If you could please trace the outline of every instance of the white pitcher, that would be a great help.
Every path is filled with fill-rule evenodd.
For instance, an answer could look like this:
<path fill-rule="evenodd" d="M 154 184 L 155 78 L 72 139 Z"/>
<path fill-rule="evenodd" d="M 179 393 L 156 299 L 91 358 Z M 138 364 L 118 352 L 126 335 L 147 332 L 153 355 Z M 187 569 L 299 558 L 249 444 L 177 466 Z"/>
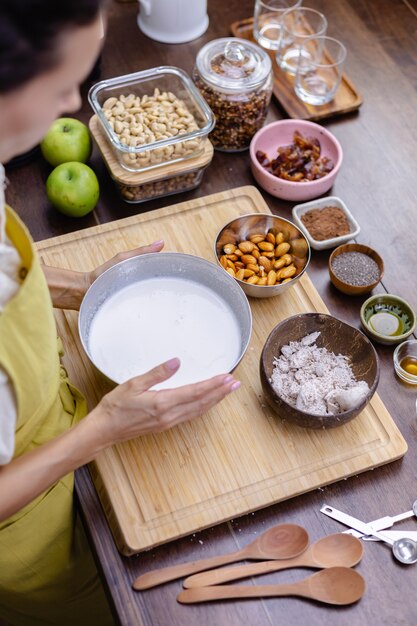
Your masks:
<path fill-rule="evenodd" d="M 199 37 L 206 31 L 209 22 L 207 14 L 207 0 L 139 0 L 140 10 L 138 17 L 138 23 L 139 27 L 144 34 L 153 39 L 165 43 L 182 43 L 190 41 Z"/>

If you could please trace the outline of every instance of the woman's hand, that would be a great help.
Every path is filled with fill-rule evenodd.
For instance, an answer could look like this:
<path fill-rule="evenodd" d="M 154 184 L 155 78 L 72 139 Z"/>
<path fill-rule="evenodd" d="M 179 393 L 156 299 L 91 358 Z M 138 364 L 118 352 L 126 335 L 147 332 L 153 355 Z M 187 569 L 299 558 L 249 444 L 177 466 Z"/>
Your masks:
<path fill-rule="evenodd" d="M 173 359 L 160 365 L 143 375 L 136 377 L 117 387 L 103 398 L 99 404 L 86 418 L 93 422 L 101 445 L 104 447 L 149 433 L 166 430 L 184 421 L 189 420 L 206 412 L 231 392 L 237 389 L 241 384 L 229 374 L 219 375 L 205 381 L 172 389 L 153 391 L 149 388 L 168 379 L 178 370 L 180 363 L 178 359 Z"/>
<path fill-rule="evenodd" d="M 170 378 L 179 368 L 179 359 L 172 359 L 143 375 L 132 379 L 116 388 L 104 397 L 96 408 L 72 428 L 44 444 L 33 449 L 15 458 L 8 464 L 0 467 L 0 521 L 6 519 L 52 485 L 61 477 L 94 459 L 105 447 L 148 433 L 162 431 L 182 422 L 193 418 L 207 411 L 241 384 L 230 375 L 220 375 L 206 381 L 169 390 L 149 391 L 150 387 Z"/>
<path fill-rule="evenodd" d="M 97 277 L 113 265 L 123 260 L 136 256 L 148 253 L 158 252 L 164 247 L 164 242 L 161 240 L 146 246 L 139 247 L 129 251 L 120 253 L 90 272 L 79 272 L 71 270 L 42 265 L 51 295 L 53 306 L 57 308 L 64 309 L 79 310 L 82 301 L 87 290 Z"/>
<path fill-rule="evenodd" d="M 105 271 L 114 265 L 120 262 L 133 257 L 149 253 L 153 253 L 161 251 L 164 245 L 164 240 L 159 240 L 148 245 L 139 247 L 125 252 L 120 252 L 110 259 L 92 271 L 86 273 L 86 278 L 87 288 Z"/>

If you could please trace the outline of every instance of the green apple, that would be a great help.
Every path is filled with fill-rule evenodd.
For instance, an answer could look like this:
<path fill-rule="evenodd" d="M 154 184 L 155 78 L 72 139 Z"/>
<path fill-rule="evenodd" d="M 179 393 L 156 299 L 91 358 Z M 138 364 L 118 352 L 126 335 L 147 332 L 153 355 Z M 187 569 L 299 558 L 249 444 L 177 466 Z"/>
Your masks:
<path fill-rule="evenodd" d="M 46 182 L 46 190 L 48 198 L 51 203 L 57 210 L 66 215 L 73 217 L 81 217 L 87 214 L 93 210 L 97 203 L 99 198 L 99 184 L 96 176 L 93 170 L 88 166 L 82 163 L 76 162 L 67 162 L 56 167 L 49 176 Z"/>
<path fill-rule="evenodd" d="M 90 134 L 86 125 L 74 118 L 58 118 L 51 126 L 41 143 L 41 150 L 44 157 L 51 165 L 55 167 L 65 162 L 74 161 L 84 163 L 90 158 L 92 147 Z"/>

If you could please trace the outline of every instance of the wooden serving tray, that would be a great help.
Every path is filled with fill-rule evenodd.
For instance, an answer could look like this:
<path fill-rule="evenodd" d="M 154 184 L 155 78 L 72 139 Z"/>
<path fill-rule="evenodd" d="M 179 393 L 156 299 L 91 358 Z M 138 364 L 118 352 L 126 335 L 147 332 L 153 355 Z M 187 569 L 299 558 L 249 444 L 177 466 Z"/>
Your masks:
<path fill-rule="evenodd" d="M 313 106 L 303 102 L 298 99 L 294 91 L 294 77 L 283 71 L 276 62 L 275 57 L 275 51 L 267 51 L 270 55 L 272 63 L 274 77 L 273 86 L 273 93 L 290 118 L 316 121 L 355 111 L 359 108 L 363 101 L 363 99 L 345 73 L 334 99 L 330 103 L 319 106 Z M 256 42 L 253 35 L 253 18 L 249 18 L 244 20 L 235 22 L 231 26 L 231 31 L 234 36 Z"/>
<path fill-rule="evenodd" d="M 89 466 L 119 550 L 128 555 L 286 499 L 396 459 L 406 454 L 407 445 L 379 397 L 375 395 L 368 407 L 353 421 L 337 429 L 313 431 L 282 422 L 264 403 L 258 370 L 261 350 L 271 328 L 287 317 L 304 311 L 328 311 L 308 277 L 304 275 L 296 285 L 282 295 L 268 299 L 252 299 L 253 331 L 249 347 L 235 374 L 242 382 L 242 387 L 203 417 L 163 433 L 145 436 L 105 451 Z M 246 186 L 40 242 L 38 246 L 42 259 L 49 264 L 81 270 L 91 269 L 116 253 L 164 237 L 167 251 L 182 251 L 214 260 L 213 243 L 218 231 L 225 223 L 239 215 L 255 212 L 270 212 L 257 188 Z M 91 409 L 106 391 L 106 385 L 89 363 L 78 338 L 77 313 L 56 311 L 59 332 L 67 351 L 64 362 L 72 380 L 85 394 Z"/>

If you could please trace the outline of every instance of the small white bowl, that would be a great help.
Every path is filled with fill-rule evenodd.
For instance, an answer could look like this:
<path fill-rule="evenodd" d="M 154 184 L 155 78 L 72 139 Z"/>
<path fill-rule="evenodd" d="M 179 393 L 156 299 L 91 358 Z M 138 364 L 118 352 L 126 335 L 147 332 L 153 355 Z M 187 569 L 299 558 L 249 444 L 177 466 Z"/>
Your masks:
<path fill-rule="evenodd" d="M 305 235 L 308 240 L 311 247 L 316 250 L 321 250 L 334 248 L 356 237 L 360 231 L 359 225 L 343 201 L 339 198 L 335 196 L 330 196 L 296 205 L 292 210 L 292 215 L 296 223 Z M 345 214 L 348 220 L 350 227 L 350 232 L 345 235 L 320 241 L 313 238 L 310 233 L 301 220 L 301 216 L 310 210 L 316 208 L 321 209 L 327 206 L 335 206 L 341 209 Z"/>

